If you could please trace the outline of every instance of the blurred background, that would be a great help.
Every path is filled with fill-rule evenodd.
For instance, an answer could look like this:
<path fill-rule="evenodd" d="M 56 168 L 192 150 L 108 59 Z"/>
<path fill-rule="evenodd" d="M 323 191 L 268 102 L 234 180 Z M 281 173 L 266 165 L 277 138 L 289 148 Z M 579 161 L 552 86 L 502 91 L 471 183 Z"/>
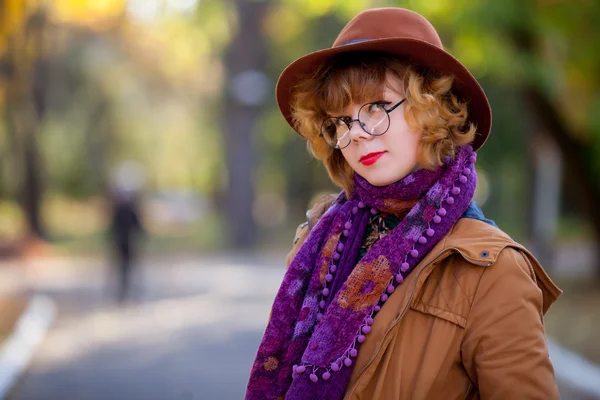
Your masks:
<path fill-rule="evenodd" d="M 600 103 L 600 2 L 592 0 L 344 0 L 0 0 L 0 349 L 0 396 L 12 399 L 242 399 L 247 378 L 294 235 L 312 201 L 324 193 L 336 192 L 323 168 L 309 156 L 304 143 L 286 124 L 275 105 L 274 88 L 279 73 L 293 60 L 309 52 L 330 46 L 344 24 L 362 9 L 379 6 L 403 6 L 424 14 L 437 28 L 447 49 L 471 70 L 487 92 L 494 112 L 493 134 L 480 152 L 478 200 L 486 215 L 517 240 L 529 247 L 565 292 L 546 317 L 547 333 L 557 348 L 571 353 L 556 367 L 564 398 L 600 398 L 600 335 Z"/>

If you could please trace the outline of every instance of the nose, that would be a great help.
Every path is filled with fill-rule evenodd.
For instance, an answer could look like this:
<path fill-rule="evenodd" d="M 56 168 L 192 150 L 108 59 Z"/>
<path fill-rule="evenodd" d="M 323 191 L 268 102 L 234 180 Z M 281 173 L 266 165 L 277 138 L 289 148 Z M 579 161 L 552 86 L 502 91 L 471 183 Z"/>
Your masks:
<path fill-rule="evenodd" d="M 351 121 L 350 122 L 350 129 L 349 133 L 352 141 L 357 141 L 360 139 L 368 139 L 372 136 L 365 132 L 365 130 L 361 127 L 361 123 L 358 119 L 358 118 Z"/>

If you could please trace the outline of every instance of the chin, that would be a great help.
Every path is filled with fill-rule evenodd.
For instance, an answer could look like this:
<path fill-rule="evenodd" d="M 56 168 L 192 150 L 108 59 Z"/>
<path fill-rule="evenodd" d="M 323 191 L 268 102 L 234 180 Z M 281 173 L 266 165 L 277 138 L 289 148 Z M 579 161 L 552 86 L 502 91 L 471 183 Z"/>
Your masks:
<path fill-rule="evenodd" d="M 408 171 L 405 173 L 399 174 L 397 173 L 392 175 L 388 174 L 367 174 L 361 175 L 372 185 L 378 187 L 386 186 L 397 182 L 404 178 L 412 172 Z"/>
<path fill-rule="evenodd" d="M 390 177 L 384 177 L 378 176 L 376 177 L 365 177 L 367 180 L 371 185 L 379 187 L 386 186 L 395 182 L 400 179 L 394 179 Z"/>

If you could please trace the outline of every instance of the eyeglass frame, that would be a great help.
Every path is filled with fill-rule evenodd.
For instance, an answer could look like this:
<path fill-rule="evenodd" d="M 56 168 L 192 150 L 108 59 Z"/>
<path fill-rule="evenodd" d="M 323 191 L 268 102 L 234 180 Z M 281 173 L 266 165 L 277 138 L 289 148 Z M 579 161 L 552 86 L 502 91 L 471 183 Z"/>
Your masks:
<path fill-rule="evenodd" d="M 342 147 L 335 145 L 331 145 L 325 138 L 323 134 L 323 126 L 327 120 L 334 118 L 340 119 L 341 121 L 345 123 L 348 128 L 347 134 L 351 131 L 353 122 L 359 122 L 359 125 L 363 131 L 372 136 L 381 136 L 385 134 L 389 129 L 391 125 L 389 114 L 397 108 L 407 100 L 407 98 L 404 98 L 394 105 L 388 109 L 383 107 L 389 122 L 387 129 L 383 132 L 379 134 L 374 134 L 367 131 L 363 126 L 364 125 L 359 118 L 353 119 L 342 119 L 345 117 L 331 117 L 325 118 L 322 122 L 319 135 L 327 145 L 335 149 L 341 150 L 349 146 L 353 142 L 350 140 L 346 146 Z M 376 104 L 384 105 L 388 102 L 378 101 L 366 103 L 360 107 L 357 116 L 360 115 L 361 110 L 366 106 Z"/>

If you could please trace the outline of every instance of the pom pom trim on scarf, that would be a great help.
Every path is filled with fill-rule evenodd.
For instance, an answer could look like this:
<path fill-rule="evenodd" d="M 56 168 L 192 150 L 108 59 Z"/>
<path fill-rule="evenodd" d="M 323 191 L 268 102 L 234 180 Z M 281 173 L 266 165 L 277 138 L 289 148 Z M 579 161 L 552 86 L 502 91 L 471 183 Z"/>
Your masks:
<path fill-rule="evenodd" d="M 444 160 L 444 164 L 435 170 L 417 170 L 396 183 L 382 187 L 373 186 L 355 173 L 355 192 L 348 198 L 342 193 L 311 231 L 291 262 L 274 301 L 270 319 L 253 364 L 246 395 L 247 400 L 284 399 L 289 400 L 342 399 L 362 343 L 366 340 L 378 311 L 407 276 L 423 258 L 452 228 L 467 208 L 473 197 L 477 181 L 475 167 L 476 155 L 469 145 L 458 148 L 455 156 Z M 397 227 L 381 238 L 356 262 L 371 213 L 381 211 L 387 212 L 406 208 L 411 203 L 409 211 Z"/>
<path fill-rule="evenodd" d="M 349 348 L 328 367 L 321 367 L 307 363 L 303 363 L 292 366 L 294 379 L 307 371 L 311 372 L 309 378 L 312 382 L 319 382 L 319 373 L 321 379 L 328 380 L 332 374 L 339 371 L 344 367 L 351 367 L 354 359 L 358 356 L 358 346 L 366 340 L 366 336 L 370 333 L 374 318 L 385 302 L 417 264 L 416 260 L 419 256 L 421 247 L 428 243 L 429 238 L 433 237 L 436 233 L 431 224 L 438 225 L 446 215 L 455 202 L 454 196 L 461 194 L 461 187 L 467 183 L 472 170 L 468 167 L 477 161 L 477 154 L 473 152 L 466 158 L 463 171 L 455 180 L 452 186 L 442 200 L 442 206 L 445 202 L 446 207 L 440 206 L 426 228 L 420 233 L 419 237 L 404 259 L 399 271 L 390 281 L 380 297 L 378 302 L 364 319 L 362 324 L 356 333 L 354 341 Z M 319 301 L 319 308 L 323 311 L 326 307 L 325 298 L 331 294 L 328 285 L 332 281 L 337 270 L 336 263 L 341 259 L 345 240 L 340 238 L 331 259 L 325 278 Z M 366 205 L 363 201 L 359 201 L 357 205 L 352 209 L 350 218 L 344 225 L 342 236 L 347 239 L 353 224 L 353 219 L 360 209 L 364 209 Z M 317 314 L 317 325 L 321 320 L 323 315 L 322 311 Z M 379 211 L 375 208 L 371 208 L 370 212 L 374 215 Z"/>

